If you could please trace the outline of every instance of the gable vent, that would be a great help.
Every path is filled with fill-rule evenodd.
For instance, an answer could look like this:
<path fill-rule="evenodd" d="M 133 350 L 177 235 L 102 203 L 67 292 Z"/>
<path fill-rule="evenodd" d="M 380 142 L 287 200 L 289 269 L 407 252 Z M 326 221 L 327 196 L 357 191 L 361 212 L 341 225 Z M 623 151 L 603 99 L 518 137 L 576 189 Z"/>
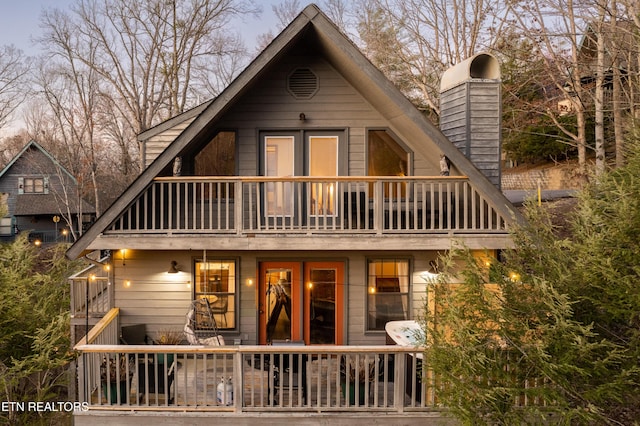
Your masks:
<path fill-rule="evenodd" d="M 312 70 L 308 68 L 297 68 L 288 76 L 287 83 L 288 90 L 296 99 L 309 99 L 314 96 L 318 89 L 318 78 Z"/>

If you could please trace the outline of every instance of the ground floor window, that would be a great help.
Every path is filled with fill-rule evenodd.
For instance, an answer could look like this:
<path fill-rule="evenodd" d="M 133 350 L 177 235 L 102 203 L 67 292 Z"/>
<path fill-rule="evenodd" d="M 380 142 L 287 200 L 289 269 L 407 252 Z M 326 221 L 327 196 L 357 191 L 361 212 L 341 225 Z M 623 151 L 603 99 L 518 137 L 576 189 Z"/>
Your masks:
<path fill-rule="evenodd" d="M 409 318 L 409 259 L 370 259 L 368 262 L 367 330 L 384 330 L 385 324 L 389 321 L 404 320 Z"/>
<path fill-rule="evenodd" d="M 194 300 L 200 299 L 204 297 L 208 299 L 215 320 L 220 329 L 234 329 L 236 324 L 235 305 L 235 300 L 237 292 L 237 288 L 236 261 L 231 259 L 197 259 L 195 262 L 194 273 Z"/>

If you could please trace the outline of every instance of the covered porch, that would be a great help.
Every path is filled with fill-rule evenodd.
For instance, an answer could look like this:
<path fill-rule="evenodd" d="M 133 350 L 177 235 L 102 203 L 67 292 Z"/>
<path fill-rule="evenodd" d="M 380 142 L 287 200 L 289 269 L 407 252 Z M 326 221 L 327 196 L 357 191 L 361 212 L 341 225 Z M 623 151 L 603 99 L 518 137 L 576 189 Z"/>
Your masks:
<path fill-rule="evenodd" d="M 228 419 L 234 423 L 264 415 L 275 420 L 285 414 L 307 419 L 330 416 L 337 419 L 350 417 L 370 419 L 379 417 L 391 421 L 402 419 L 403 424 L 424 424 L 427 419 L 443 419 L 437 399 L 437 384 L 424 367 L 421 349 L 401 346 L 300 346 L 289 342 L 266 346 L 244 345 L 213 346 L 163 345 L 120 345 L 119 309 L 114 308 L 107 313 L 74 348 L 80 353 L 77 366 L 79 402 L 87 403 L 88 411 L 76 413 L 76 424 L 93 424 L 127 418 L 153 417 L 160 413 L 172 417 L 181 417 L 188 413 L 189 424 L 197 424 L 195 419 Z"/>

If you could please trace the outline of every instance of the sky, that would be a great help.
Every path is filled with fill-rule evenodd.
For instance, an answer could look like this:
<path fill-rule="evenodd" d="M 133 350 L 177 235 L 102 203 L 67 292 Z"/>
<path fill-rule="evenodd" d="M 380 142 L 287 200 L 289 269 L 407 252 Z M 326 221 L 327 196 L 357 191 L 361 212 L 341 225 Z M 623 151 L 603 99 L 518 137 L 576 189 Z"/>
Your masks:
<path fill-rule="evenodd" d="M 2 14 L 0 14 L 0 45 L 13 45 L 22 50 L 28 55 L 37 53 L 37 50 L 31 40 L 31 39 L 40 35 L 39 18 L 42 10 L 52 8 L 67 8 L 70 3 L 74 0 L 0 0 L 0 4 L 2 4 Z"/>
<path fill-rule="evenodd" d="M 0 15 L 0 46 L 12 45 L 21 50 L 27 56 L 35 56 L 41 52 L 34 40 L 42 34 L 39 24 L 42 11 L 57 8 L 65 10 L 77 0 L 0 0 L 2 11 Z M 279 3 L 283 0 L 255 0 L 256 4 L 262 5 L 263 13 L 259 18 L 247 18 L 239 22 L 237 27 L 244 36 L 248 51 L 254 53 L 257 37 L 271 29 L 274 34 L 276 33 L 276 19 L 272 10 L 272 5 Z M 12 134 L 23 126 L 20 111 L 17 111 L 10 122 L 0 130 L 0 138 Z M 307 4 L 303 0 L 301 4 Z"/>
<path fill-rule="evenodd" d="M 28 56 L 38 54 L 38 49 L 32 41 L 32 39 L 40 36 L 39 19 L 43 10 L 57 8 L 66 9 L 76 0 L 0 0 L 2 11 L 0 15 L 0 45 L 13 45 L 20 49 Z M 258 19 L 251 19 L 244 22 L 240 22 L 239 27 L 246 36 L 247 47 L 252 51 L 252 45 L 259 34 L 267 32 L 270 27 L 275 34 L 275 18 L 270 5 L 280 3 L 280 0 L 264 0 L 255 2 L 262 5 L 263 11 L 262 17 Z"/>

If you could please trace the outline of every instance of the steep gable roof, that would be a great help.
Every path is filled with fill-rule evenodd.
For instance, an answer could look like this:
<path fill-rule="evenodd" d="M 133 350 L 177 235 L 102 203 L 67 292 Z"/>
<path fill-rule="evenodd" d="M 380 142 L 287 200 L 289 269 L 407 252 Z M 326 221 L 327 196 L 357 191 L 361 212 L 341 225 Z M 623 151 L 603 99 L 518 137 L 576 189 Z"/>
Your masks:
<path fill-rule="evenodd" d="M 209 103 L 195 120 L 157 157 L 94 224 L 67 252 L 67 257 L 76 258 L 86 249 L 92 240 L 98 237 L 152 182 L 190 143 L 208 130 L 268 68 L 301 39 L 311 40 L 318 45 L 326 60 L 392 124 L 426 136 L 441 151 L 447 156 L 460 172 L 466 175 L 482 193 L 495 204 L 495 209 L 505 217 L 518 217 L 511 204 L 497 188 L 489 182 L 461 152 L 432 124 L 415 107 L 362 53 L 316 5 L 309 5 L 284 29 L 220 95 Z M 434 145 L 419 144 L 415 150 L 426 157 L 433 155 Z"/>
<path fill-rule="evenodd" d="M 64 172 L 73 182 L 77 184 L 77 181 L 74 176 L 65 169 L 51 154 L 35 141 L 32 140 L 23 147 L 19 153 L 15 155 L 12 159 L 0 172 L 0 177 L 1 179 L 21 157 L 27 152 L 33 149 L 37 149 L 54 164 L 54 166 Z"/>

